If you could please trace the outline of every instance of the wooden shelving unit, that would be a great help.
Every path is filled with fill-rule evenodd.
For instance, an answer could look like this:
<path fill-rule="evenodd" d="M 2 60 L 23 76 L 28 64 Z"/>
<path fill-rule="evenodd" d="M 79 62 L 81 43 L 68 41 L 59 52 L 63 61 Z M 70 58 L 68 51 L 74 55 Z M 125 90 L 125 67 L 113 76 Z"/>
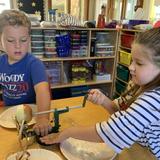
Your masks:
<path fill-rule="evenodd" d="M 116 79 L 115 88 L 114 90 L 115 94 L 119 96 L 124 90 L 128 84 L 130 77 L 128 67 L 130 65 L 131 61 L 130 57 L 131 55 L 131 45 L 134 40 L 134 39 L 141 31 L 139 30 L 123 29 L 120 31 L 119 42 L 117 52 L 117 71 L 115 78 Z"/>
<path fill-rule="evenodd" d="M 109 81 L 105 80 L 101 80 L 103 81 L 97 81 L 99 82 L 93 81 L 88 81 L 84 83 L 76 83 L 78 84 L 70 83 L 64 84 L 54 85 L 54 84 L 50 87 L 53 89 L 62 88 L 71 87 L 75 87 L 87 85 L 92 85 L 90 86 L 94 85 L 98 85 L 105 84 L 103 85 L 108 84 L 112 84 L 112 80 L 107 80 Z"/>
<path fill-rule="evenodd" d="M 86 86 L 91 89 L 92 88 L 99 88 L 105 91 L 107 95 L 111 97 L 113 96 L 113 92 L 115 81 L 115 74 L 117 62 L 117 60 L 119 33 L 120 32 L 115 29 L 110 29 L 88 28 L 48 28 L 34 27 L 33 26 L 32 31 L 41 30 L 43 34 L 45 30 L 54 31 L 56 35 L 56 36 L 62 34 L 80 34 L 81 32 L 85 32 L 86 34 L 87 39 L 86 46 L 86 54 L 82 56 L 72 56 L 72 54 L 66 57 L 53 56 L 47 57 L 43 56 L 39 57 L 44 63 L 50 64 L 54 63 L 59 65 L 60 67 L 59 73 L 60 77 L 60 81 L 57 83 L 51 83 L 51 88 L 54 93 L 54 90 L 67 88 L 80 87 Z M 92 70 L 91 77 L 90 79 L 86 79 L 83 81 L 73 81 L 72 78 L 72 64 L 76 63 L 77 62 L 85 62 L 94 64 Z M 103 62 L 104 73 L 99 73 L 101 74 L 99 75 L 108 73 L 110 75 L 109 78 L 104 78 L 100 79 L 101 76 L 97 76 L 98 69 L 95 64 L 98 63 L 102 64 L 100 63 Z M 35 53 L 32 51 L 33 39 L 30 47 L 31 53 Z M 45 49 L 41 54 L 45 55 Z M 43 36 L 43 40 L 44 42 L 44 34 Z M 108 48 L 110 50 L 107 50 L 107 46 Z M 42 44 L 45 45 L 45 42 Z M 42 46 L 39 43 L 40 47 Z M 31 34 L 31 38 L 32 40 L 32 36 Z"/>
<path fill-rule="evenodd" d="M 56 36 L 62 34 L 68 34 L 72 37 L 72 34 L 80 34 L 81 37 L 81 33 L 85 32 L 87 39 L 86 52 L 85 56 L 72 56 L 72 54 L 69 55 L 71 56 L 65 57 L 61 57 L 57 56 L 47 58 L 45 57 L 40 57 L 41 60 L 45 63 L 57 63 L 57 61 L 60 65 L 60 82 L 56 84 L 51 84 L 51 88 L 54 89 L 52 90 L 57 89 L 75 87 L 85 86 L 89 86 L 89 88 L 100 88 L 104 90 L 111 97 L 112 97 L 113 91 L 115 72 L 116 68 L 117 48 L 119 32 L 115 29 L 108 29 L 90 28 L 92 29 L 84 28 L 45 28 L 36 27 L 32 28 L 33 33 L 34 31 L 35 30 L 39 30 L 41 29 L 43 33 L 45 29 L 46 30 L 54 30 Z M 77 62 L 88 62 L 94 64 L 94 66 L 92 69 L 92 75 L 90 79 L 88 81 L 87 79 L 83 82 L 74 82 L 72 78 L 72 74 L 73 64 Z M 96 63 L 100 63 L 103 62 L 104 66 L 104 72 L 109 74 L 110 75 L 110 79 L 106 79 L 98 80 L 95 79 L 97 70 L 98 70 L 95 65 Z M 108 47 L 111 51 L 107 51 L 107 45 Z M 98 51 L 98 47 L 101 47 Z M 94 52 L 93 54 L 93 50 L 94 48 Z M 45 50 L 44 53 L 45 55 Z M 67 76 L 67 81 L 66 79 Z"/>

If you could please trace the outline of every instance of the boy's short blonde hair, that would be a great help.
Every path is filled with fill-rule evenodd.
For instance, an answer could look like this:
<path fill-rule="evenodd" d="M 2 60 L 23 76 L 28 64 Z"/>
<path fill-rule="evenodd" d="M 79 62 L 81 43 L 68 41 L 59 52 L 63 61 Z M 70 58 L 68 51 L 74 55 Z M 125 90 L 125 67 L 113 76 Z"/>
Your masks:
<path fill-rule="evenodd" d="M 21 26 L 28 27 L 29 33 L 30 35 L 31 27 L 31 23 L 27 15 L 22 11 L 11 9 L 9 10 L 4 10 L 0 15 L 0 35 L 3 31 L 4 27 L 9 25 L 12 26 Z"/>

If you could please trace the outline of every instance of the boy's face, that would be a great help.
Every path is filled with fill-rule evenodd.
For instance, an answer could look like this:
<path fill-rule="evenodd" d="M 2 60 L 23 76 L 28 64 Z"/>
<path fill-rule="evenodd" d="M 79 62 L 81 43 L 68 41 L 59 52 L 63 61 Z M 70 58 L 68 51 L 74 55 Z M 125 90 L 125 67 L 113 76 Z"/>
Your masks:
<path fill-rule="evenodd" d="M 7 26 L 5 27 L 4 28 L 1 37 L 1 41 L 3 49 L 6 53 L 8 56 L 8 60 L 10 64 L 11 64 L 15 63 L 19 61 L 25 56 L 28 51 L 30 43 L 30 36 L 28 32 L 28 28 L 23 26 Z"/>

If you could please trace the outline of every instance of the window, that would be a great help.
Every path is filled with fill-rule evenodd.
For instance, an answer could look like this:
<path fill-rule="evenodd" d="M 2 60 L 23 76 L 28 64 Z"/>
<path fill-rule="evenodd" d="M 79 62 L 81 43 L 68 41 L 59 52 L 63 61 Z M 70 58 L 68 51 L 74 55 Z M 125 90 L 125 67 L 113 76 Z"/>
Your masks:
<path fill-rule="evenodd" d="M 3 10 L 7 9 L 11 9 L 11 4 L 10 0 L 1 0 L 0 3 L 0 14 Z"/>
<path fill-rule="evenodd" d="M 66 0 L 54 0 L 50 1 L 52 2 L 52 9 L 58 9 L 56 10 L 60 13 L 66 13 L 66 9 L 67 5 L 66 2 L 67 4 Z"/>
<path fill-rule="evenodd" d="M 97 20 L 101 10 L 101 6 L 104 5 L 106 6 L 106 12 L 105 17 L 106 15 L 106 21 L 108 22 L 112 20 L 120 20 L 121 18 L 122 4 L 122 0 L 113 0 L 115 1 L 111 0 L 96 0 L 96 5 L 95 3 L 96 8 L 95 15 L 95 20 Z"/>
<path fill-rule="evenodd" d="M 122 5 L 122 0 L 115 0 L 115 4 L 114 8 L 115 6 L 114 11 L 114 18 L 113 16 L 114 20 L 120 20 L 121 19 Z"/>
<path fill-rule="evenodd" d="M 128 19 L 133 19 L 135 13 L 134 8 L 136 4 L 137 1 L 135 0 L 128 0 L 127 3 L 126 11 L 126 15 L 125 18 Z"/>
<path fill-rule="evenodd" d="M 156 12 L 152 14 L 156 14 L 155 15 L 154 19 L 157 20 L 159 20 L 160 18 L 160 1 L 156 0 L 155 0 L 154 7 L 154 12 Z"/>
<path fill-rule="evenodd" d="M 96 5 L 95 3 L 96 8 L 95 15 L 95 20 L 98 20 L 98 15 L 100 14 L 101 10 L 101 6 L 104 5 L 106 6 L 107 4 L 107 0 L 96 0 Z"/>

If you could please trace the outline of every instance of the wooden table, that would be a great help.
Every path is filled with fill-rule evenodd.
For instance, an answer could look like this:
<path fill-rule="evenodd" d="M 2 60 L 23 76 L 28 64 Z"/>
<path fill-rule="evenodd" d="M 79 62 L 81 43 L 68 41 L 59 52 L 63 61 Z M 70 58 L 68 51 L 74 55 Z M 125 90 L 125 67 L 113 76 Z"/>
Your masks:
<path fill-rule="evenodd" d="M 83 126 L 92 125 L 96 123 L 107 119 L 109 116 L 108 112 L 103 108 L 97 105 L 95 105 L 89 102 L 87 102 L 85 108 L 75 109 L 68 112 L 60 115 L 60 119 L 61 129 L 62 130 L 71 126 L 75 126 L 79 125 Z M 19 151 L 20 148 L 19 145 L 17 137 L 17 133 L 16 129 L 8 129 L 1 127 L 0 128 L 0 160 L 4 160 L 6 156 L 10 153 Z M 119 155 L 114 159 L 117 160 L 133 160 L 137 159 L 142 160 L 156 160 L 146 148 L 142 148 L 139 144 L 134 144 L 132 148 L 128 149 L 126 149 Z M 74 106 L 81 105 L 83 100 L 83 97 L 78 97 L 74 98 L 71 98 L 55 100 L 52 101 L 51 106 L 53 108 L 63 108 L 67 106 Z M 35 143 L 30 146 L 30 148 L 45 148 L 49 150 L 51 150 L 55 152 L 62 157 L 63 160 L 66 160 L 64 156 L 61 153 L 58 146 L 54 145 L 54 146 L 43 147 L 36 143 Z M 0 107 L 0 112 L 4 111 L 5 107 Z"/>

